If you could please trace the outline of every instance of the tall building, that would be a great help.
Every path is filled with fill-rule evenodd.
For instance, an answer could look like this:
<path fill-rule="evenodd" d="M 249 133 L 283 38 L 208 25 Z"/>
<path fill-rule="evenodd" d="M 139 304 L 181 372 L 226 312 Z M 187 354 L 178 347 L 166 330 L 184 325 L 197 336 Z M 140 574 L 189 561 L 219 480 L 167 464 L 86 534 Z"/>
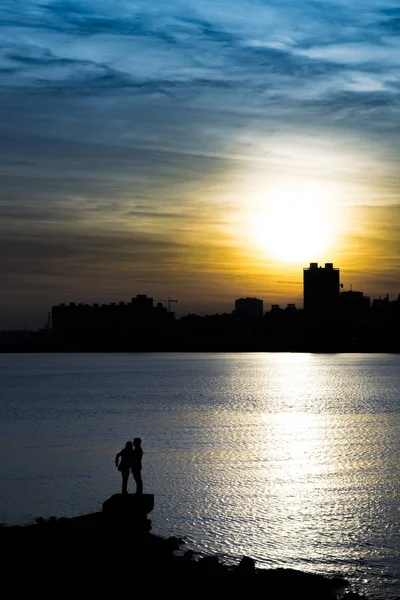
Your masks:
<path fill-rule="evenodd" d="M 318 263 L 310 263 L 310 268 L 303 268 L 303 278 L 304 310 L 305 315 L 308 321 L 314 323 L 325 323 L 330 322 L 336 319 L 338 312 L 340 292 L 340 273 L 338 268 L 334 268 L 332 263 L 325 263 L 325 267 L 318 266 Z"/>
<path fill-rule="evenodd" d="M 246 298 L 240 298 L 235 301 L 235 311 L 237 315 L 249 317 L 261 318 L 263 315 L 263 302 L 261 299 L 248 297 Z"/>

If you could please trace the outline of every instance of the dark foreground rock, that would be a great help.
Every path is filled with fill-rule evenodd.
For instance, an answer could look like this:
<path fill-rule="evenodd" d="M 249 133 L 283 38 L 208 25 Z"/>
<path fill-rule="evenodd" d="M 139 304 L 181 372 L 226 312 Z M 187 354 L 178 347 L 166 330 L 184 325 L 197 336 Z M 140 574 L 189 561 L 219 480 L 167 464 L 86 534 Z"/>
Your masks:
<path fill-rule="evenodd" d="M 4 589 L 12 590 L 12 595 L 23 593 L 39 593 L 56 597 L 100 594 L 108 596 L 121 594 L 153 596 L 161 594 L 168 597 L 172 595 L 196 597 L 200 595 L 219 599 L 227 594 L 261 598 L 268 600 L 338 600 L 348 585 L 344 579 L 332 579 L 288 569 L 256 569 L 253 559 L 245 557 L 235 566 L 224 566 L 216 556 L 199 557 L 189 550 L 185 552 L 182 540 L 172 537 L 165 539 L 150 533 L 151 525 L 148 516 L 155 498 L 126 498 L 116 495 L 104 503 L 102 512 L 69 519 L 63 518 L 40 519 L 33 525 L 0 527 L 0 540 L 4 558 L 2 562 L 2 581 Z M 362 596 L 349 594 L 346 598 L 354 600 Z"/>

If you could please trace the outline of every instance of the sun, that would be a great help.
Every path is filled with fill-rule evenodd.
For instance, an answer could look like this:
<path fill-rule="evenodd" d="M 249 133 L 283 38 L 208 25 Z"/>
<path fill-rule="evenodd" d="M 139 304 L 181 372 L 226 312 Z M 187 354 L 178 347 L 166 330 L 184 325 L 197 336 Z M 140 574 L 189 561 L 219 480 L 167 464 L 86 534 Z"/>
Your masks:
<path fill-rule="evenodd" d="M 329 249 L 332 241 L 334 220 L 331 213 L 329 194 L 314 186 L 305 186 L 299 189 L 291 185 L 272 190 L 266 196 L 260 207 L 260 201 L 254 218 L 253 235 L 258 247 L 281 262 L 303 262 L 309 260 L 313 260 Z"/>

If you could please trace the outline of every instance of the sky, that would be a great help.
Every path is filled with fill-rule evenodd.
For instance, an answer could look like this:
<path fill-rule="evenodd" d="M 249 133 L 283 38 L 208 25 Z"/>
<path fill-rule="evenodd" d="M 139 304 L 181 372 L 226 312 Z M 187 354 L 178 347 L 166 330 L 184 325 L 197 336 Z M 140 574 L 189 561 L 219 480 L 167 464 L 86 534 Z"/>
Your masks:
<path fill-rule="evenodd" d="M 169 297 L 179 301 L 172 306 L 177 314 L 232 312 L 236 297 L 258 296 L 268 311 L 272 303 L 302 305 L 302 270 L 312 262 L 331 262 L 339 269 L 343 288 L 362 291 L 373 299 L 388 294 L 393 301 L 400 292 L 400 9 L 398 0 L 275 0 L 179 0 L 142 2 L 130 0 L 2 0 L 0 7 L 0 276 L 0 329 L 43 327 L 50 306 L 64 302 L 121 302 L 143 293 L 165 303 Z"/>

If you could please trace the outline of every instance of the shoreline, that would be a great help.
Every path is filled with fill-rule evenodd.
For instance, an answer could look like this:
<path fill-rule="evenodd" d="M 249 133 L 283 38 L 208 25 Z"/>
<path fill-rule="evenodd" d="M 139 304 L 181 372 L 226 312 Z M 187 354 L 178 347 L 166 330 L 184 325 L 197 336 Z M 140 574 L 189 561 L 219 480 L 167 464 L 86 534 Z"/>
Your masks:
<path fill-rule="evenodd" d="M 264 594 L 268 600 L 293 600 L 301 598 L 305 600 L 367 600 L 366 596 L 350 590 L 350 584 L 345 578 L 333 578 L 285 568 L 263 569 L 257 568 L 253 559 L 245 556 L 235 565 L 225 565 L 217 555 L 203 556 L 185 548 L 182 540 L 174 536 L 164 538 L 152 532 L 151 522 L 147 515 L 153 509 L 154 497 L 150 494 L 138 498 L 135 494 L 115 494 L 103 504 L 103 511 L 70 518 L 37 519 L 35 523 L 24 525 L 0 525 L 0 537 L 6 558 L 3 562 L 4 581 L 13 585 L 26 586 L 32 591 L 32 586 L 38 586 L 38 592 L 54 590 L 55 582 L 62 581 L 76 590 L 77 585 L 81 591 L 100 592 L 112 588 L 113 593 L 129 593 L 139 585 L 142 593 L 178 593 L 184 584 L 184 590 L 192 595 L 200 593 L 211 596 L 223 593 Z M 21 581 L 22 566 L 24 575 Z"/>

